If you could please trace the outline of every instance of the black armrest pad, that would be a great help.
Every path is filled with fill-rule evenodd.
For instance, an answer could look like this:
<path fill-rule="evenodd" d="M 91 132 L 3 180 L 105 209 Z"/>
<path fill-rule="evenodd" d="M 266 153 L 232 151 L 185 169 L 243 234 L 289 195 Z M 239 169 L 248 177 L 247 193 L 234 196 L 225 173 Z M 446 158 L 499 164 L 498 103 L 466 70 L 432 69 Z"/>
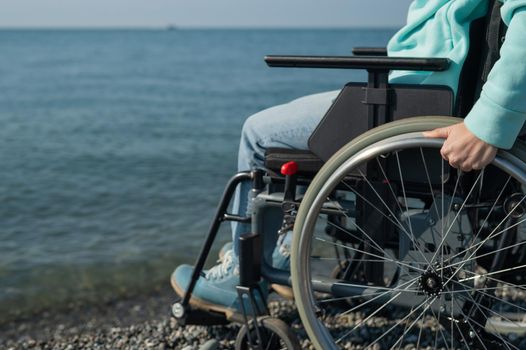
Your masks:
<path fill-rule="evenodd" d="M 368 56 L 292 56 L 269 55 L 264 58 L 268 66 L 273 67 L 321 68 L 352 69 L 381 70 L 403 70 L 426 71 L 442 71 L 447 70 L 450 64 L 449 60 L 445 58 L 416 58 L 394 57 Z"/>
<path fill-rule="evenodd" d="M 279 174 L 282 165 L 290 161 L 295 161 L 298 165 L 298 173 L 301 175 L 312 175 L 319 171 L 319 169 L 323 166 L 324 162 L 310 151 L 308 150 L 297 150 L 281 148 L 268 148 L 265 153 L 265 167 Z"/>
<path fill-rule="evenodd" d="M 352 51 L 353 55 L 360 56 L 387 56 L 387 48 L 383 47 L 356 47 L 352 49 Z"/>

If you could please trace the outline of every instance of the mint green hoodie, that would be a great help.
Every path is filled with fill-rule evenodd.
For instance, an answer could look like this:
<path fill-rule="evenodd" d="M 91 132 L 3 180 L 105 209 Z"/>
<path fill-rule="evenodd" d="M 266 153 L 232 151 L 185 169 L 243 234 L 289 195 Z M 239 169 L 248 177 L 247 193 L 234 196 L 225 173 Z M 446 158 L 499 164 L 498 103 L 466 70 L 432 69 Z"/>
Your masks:
<path fill-rule="evenodd" d="M 401 29 L 391 40 L 388 45 L 389 56 L 410 57 L 448 57 L 452 63 L 450 69 L 444 72 L 393 72 L 390 78 L 391 82 L 449 85 L 456 93 L 461 70 L 469 49 L 469 26 L 472 21 L 485 15 L 488 10 L 488 0 L 414 0 L 410 7 L 406 26 Z M 494 66 L 483 89 L 481 96 L 464 121 L 468 129 L 482 140 L 497 147 L 507 149 L 511 148 L 526 118 L 526 0 L 499 0 L 504 3 L 501 11 L 502 17 L 508 28 L 505 42 L 501 50 L 501 57 Z"/>

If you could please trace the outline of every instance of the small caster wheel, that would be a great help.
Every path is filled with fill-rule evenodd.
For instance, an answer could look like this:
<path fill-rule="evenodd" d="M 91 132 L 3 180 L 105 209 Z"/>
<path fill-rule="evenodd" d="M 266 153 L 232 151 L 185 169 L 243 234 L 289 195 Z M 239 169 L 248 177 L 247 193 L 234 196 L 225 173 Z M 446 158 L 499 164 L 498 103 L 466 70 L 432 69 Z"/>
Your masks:
<path fill-rule="evenodd" d="M 246 325 L 243 325 L 238 333 L 235 343 L 235 350 L 255 350 L 278 349 L 297 350 L 301 349 L 299 342 L 296 336 L 286 323 L 279 319 L 265 316 L 258 319 L 260 327 L 259 332 L 260 330 L 262 344 L 259 344 L 259 342 L 256 330 L 251 322 L 250 337 L 250 341 L 249 339 Z"/>

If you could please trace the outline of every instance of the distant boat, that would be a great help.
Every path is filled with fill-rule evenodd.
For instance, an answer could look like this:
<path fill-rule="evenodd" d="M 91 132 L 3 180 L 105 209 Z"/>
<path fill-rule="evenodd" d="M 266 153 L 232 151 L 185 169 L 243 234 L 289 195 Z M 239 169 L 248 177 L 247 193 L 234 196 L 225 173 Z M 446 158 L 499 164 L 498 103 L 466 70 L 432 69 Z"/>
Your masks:
<path fill-rule="evenodd" d="M 177 30 L 177 27 L 174 25 L 167 25 L 166 28 L 166 30 L 170 31 Z"/>

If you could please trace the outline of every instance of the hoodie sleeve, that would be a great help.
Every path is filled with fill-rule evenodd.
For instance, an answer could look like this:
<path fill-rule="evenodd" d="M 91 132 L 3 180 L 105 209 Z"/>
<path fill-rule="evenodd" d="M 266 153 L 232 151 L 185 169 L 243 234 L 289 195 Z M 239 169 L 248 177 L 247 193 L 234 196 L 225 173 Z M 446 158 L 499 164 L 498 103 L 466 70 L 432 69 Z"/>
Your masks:
<path fill-rule="evenodd" d="M 508 149 L 512 147 L 526 119 L 526 0 L 506 0 L 501 10 L 503 19 L 508 26 L 506 39 L 501 49 L 501 56 L 492 69 L 484 86 L 480 97 L 464 121 L 467 128 L 480 139 L 499 148 Z"/>

